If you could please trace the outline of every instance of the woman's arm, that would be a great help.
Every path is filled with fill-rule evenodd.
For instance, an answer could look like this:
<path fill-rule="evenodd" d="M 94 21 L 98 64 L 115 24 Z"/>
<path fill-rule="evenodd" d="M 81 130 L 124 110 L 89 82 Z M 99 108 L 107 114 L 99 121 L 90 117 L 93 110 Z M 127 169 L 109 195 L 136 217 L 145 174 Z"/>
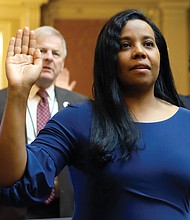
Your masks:
<path fill-rule="evenodd" d="M 21 178 L 25 170 L 26 165 L 27 161 L 27 157 L 25 143 L 25 122 L 26 106 L 29 93 L 32 86 L 38 78 L 41 71 L 42 65 L 41 53 L 36 47 L 36 42 L 34 32 L 27 27 L 22 30 L 18 30 L 15 38 L 11 38 L 8 49 L 6 63 L 6 73 L 8 81 L 8 95 L 4 114 L 0 130 L 0 186 L 7 186 L 12 184 L 16 181 Z"/>

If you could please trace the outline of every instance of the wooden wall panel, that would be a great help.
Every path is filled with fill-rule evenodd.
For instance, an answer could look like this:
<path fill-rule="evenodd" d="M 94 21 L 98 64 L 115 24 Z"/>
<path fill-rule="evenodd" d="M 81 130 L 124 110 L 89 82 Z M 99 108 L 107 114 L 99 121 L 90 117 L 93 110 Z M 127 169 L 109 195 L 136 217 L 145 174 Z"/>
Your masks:
<path fill-rule="evenodd" d="M 93 73 L 94 51 L 97 37 L 106 20 L 95 20 L 97 19 L 91 20 L 72 20 L 66 19 L 62 20 L 57 18 L 54 22 L 54 27 L 58 29 L 64 36 L 67 43 L 68 57 L 67 55 L 65 66 L 69 69 L 71 76 L 71 80 L 76 80 L 77 84 L 74 91 L 79 92 L 92 98 L 92 85 Z"/>

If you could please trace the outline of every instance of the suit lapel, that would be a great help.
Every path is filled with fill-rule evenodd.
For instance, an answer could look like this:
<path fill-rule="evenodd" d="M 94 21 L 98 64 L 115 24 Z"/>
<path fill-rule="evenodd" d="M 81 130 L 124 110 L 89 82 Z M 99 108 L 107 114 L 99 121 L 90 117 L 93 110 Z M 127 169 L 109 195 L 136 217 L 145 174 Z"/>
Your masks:
<path fill-rule="evenodd" d="M 67 102 L 67 97 L 68 91 L 67 90 L 59 89 L 59 88 L 55 86 L 55 94 L 58 104 L 58 108 L 59 110 L 63 108 L 64 107 L 63 104 L 66 100 Z"/>

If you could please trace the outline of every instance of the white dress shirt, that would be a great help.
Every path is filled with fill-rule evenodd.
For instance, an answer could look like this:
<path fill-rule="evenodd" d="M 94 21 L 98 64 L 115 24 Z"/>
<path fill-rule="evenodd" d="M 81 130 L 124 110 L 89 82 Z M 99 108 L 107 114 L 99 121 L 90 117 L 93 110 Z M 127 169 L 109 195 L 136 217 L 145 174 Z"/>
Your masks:
<path fill-rule="evenodd" d="M 27 143 L 30 143 L 36 138 L 37 134 L 37 106 L 40 99 L 40 98 L 37 94 L 37 93 L 39 89 L 36 85 L 34 85 L 31 90 L 29 96 L 27 104 L 26 119 L 26 127 L 27 139 Z M 51 117 L 56 113 L 58 112 L 58 103 L 56 99 L 55 94 L 54 85 L 49 86 L 46 90 L 48 94 L 48 99 Z"/>

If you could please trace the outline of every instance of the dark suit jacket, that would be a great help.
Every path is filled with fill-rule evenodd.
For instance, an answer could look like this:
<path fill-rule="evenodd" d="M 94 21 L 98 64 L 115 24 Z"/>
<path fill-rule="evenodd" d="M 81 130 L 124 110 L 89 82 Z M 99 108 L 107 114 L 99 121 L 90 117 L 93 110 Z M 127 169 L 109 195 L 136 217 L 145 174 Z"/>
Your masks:
<path fill-rule="evenodd" d="M 61 173 L 58 177 L 59 182 L 60 198 L 60 217 L 68 217 L 72 216 L 74 207 L 74 203 L 72 187 L 71 186 L 69 176 L 67 170 L 67 166 Z M 58 104 L 58 108 L 59 110 L 63 108 L 64 106 L 63 107 L 64 102 L 68 102 L 71 103 L 83 101 L 88 98 L 84 96 L 77 93 L 60 88 L 55 86 L 55 94 Z M 4 108 L 6 103 L 7 93 L 7 89 L 3 89 L 1 90 L 0 91 L 0 123 L 1 121 L 3 116 Z M 1 216 L 0 215 L 0 220 L 1 220 Z"/>
<path fill-rule="evenodd" d="M 63 108 L 63 103 L 67 101 L 67 102 L 71 103 L 78 102 L 85 100 L 87 97 L 84 96 L 78 93 L 77 93 L 60 88 L 55 86 L 55 94 L 58 104 L 58 108 L 59 110 Z M 0 122 L 1 122 L 3 114 L 6 101 L 7 95 L 7 88 L 0 90 Z"/>

